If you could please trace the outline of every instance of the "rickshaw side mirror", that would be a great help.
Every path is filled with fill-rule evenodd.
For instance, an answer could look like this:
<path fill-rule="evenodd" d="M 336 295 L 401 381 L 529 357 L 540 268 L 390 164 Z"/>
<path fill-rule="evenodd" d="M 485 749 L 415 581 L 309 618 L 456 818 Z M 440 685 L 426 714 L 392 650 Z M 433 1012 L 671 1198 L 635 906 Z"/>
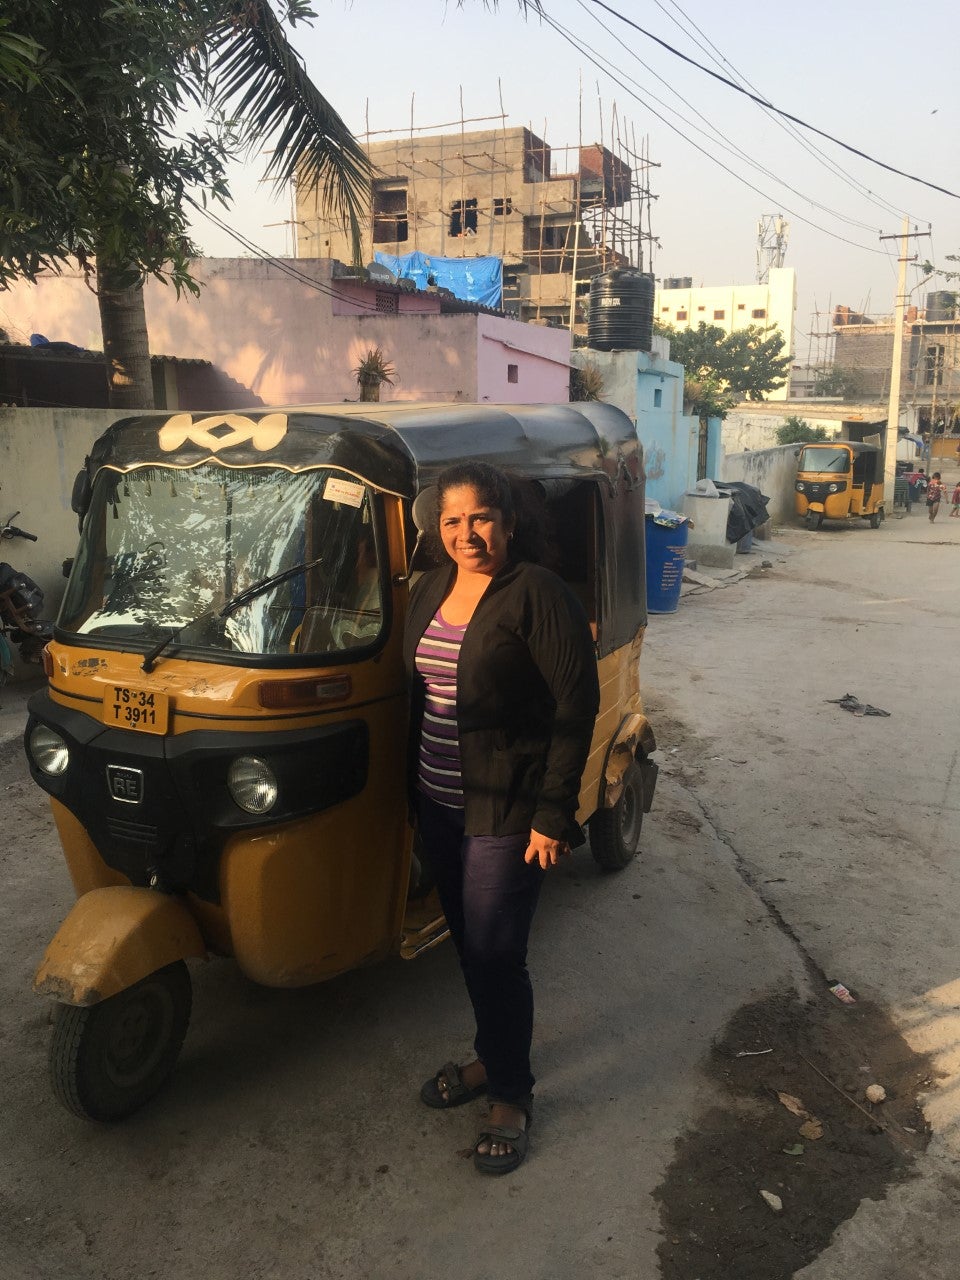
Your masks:
<path fill-rule="evenodd" d="M 414 523 L 420 534 L 425 534 L 429 529 L 437 510 L 437 491 L 436 486 L 428 486 L 419 492 L 413 501 L 411 510 Z"/>
<path fill-rule="evenodd" d="M 436 486 L 428 486 L 418 493 L 412 504 L 411 511 L 414 524 L 417 529 L 417 536 L 407 564 L 406 573 L 402 575 L 395 575 L 393 579 L 394 586 L 409 581 L 417 552 L 436 514 L 436 501 L 437 493 Z"/>
<path fill-rule="evenodd" d="M 795 458 L 799 458 L 800 454 L 800 450 L 795 448 L 794 452 L 794 456 Z"/>
<path fill-rule="evenodd" d="M 71 497 L 71 508 L 78 517 L 78 528 L 82 531 L 83 521 L 90 504 L 92 485 L 86 466 L 75 476 Z"/>

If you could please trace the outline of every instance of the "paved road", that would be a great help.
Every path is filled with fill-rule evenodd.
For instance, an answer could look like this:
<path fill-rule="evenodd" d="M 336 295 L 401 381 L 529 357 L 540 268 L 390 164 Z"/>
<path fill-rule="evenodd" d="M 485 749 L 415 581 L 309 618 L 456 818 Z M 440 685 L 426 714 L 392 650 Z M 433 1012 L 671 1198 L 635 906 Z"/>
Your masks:
<path fill-rule="evenodd" d="M 889 521 L 877 532 L 858 526 L 787 533 L 794 555 L 747 585 L 713 593 L 650 630 L 643 659 L 654 702 L 692 732 L 685 747 L 687 791 L 701 800 L 715 831 L 730 846 L 740 872 L 814 966 L 888 1008 L 912 1049 L 929 1055 L 940 1077 L 925 1103 L 935 1133 L 919 1179 L 893 1191 L 883 1203 L 865 1203 L 818 1260 L 801 1273 L 810 1280 L 932 1280 L 956 1276 L 960 1245 L 957 1219 L 960 1121 L 960 951 L 956 919 L 960 902 L 957 641 L 960 618 L 960 521 L 942 515 L 934 525 L 917 506 L 911 516 Z M 889 712 L 889 718 L 854 716 L 827 701 L 848 693 Z"/>
<path fill-rule="evenodd" d="M 650 621 L 643 671 L 660 738 L 664 769 L 639 860 L 620 876 L 600 876 L 582 851 L 549 879 L 530 957 L 538 995 L 538 1110 L 531 1157 L 511 1178 L 481 1181 L 461 1155 L 477 1127 L 474 1107 L 434 1116 L 416 1103 L 418 1082 L 446 1058 L 469 1049 L 466 1003 L 449 948 L 356 974 L 310 991 L 276 993 L 252 986 L 224 961 L 196 968 L 194 1019 L 177 1073 L 156 1103 L 120 1127 L 85 1126 L 52 1103 L 44 1074 L 48 1012 L 30 993 L 30 974 L 71 895 L 44 801 L 27 779 L 15 740 L 0 747 L 0 783 L 6 812 L 0 928 L 7 952 L 0 980 L 0 1279 L 162 1277 L 166 1280 L 380 1280 L 623 1277 L 656 1280 L 660 1227 L 654 1195 L 674 1157 L 674 1143 L 714 1096 L 703 1069 L 711 1043 L 737 1009 L 771 989 L 808 988 L 809 962 L 889 1006 L 916 1048 L 934 1052 L 945 1073 L 929 1106 L 937 1133 L 915 1180 L 862 1207 L 804 1274 L 805 1280 L 953 1280 L 959 1248 L 954 1171 L 960 956 L 955 945 L 957 800 L 954 669 L 960 594 L 960 521 L 927 522 L 918 512 L 881 528 L 790 532 L 772 571 L 684 603 L 678 613 Z M 890 712 L 889 719 L 854 717 L 825 701 L 850 691 Z M 0 715 L 0 731 L 20 714 L 9 704 Z"/>

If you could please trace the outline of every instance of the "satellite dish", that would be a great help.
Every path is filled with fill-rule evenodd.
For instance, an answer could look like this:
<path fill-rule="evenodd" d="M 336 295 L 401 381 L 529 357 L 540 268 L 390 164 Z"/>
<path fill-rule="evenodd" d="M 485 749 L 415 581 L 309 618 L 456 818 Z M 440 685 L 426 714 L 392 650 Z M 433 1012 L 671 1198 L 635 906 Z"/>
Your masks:
<path fill-rule="evenodd" d="M 397 276 L 384 265 L 375 261 L 370 263 L 365 268 L 370 279 L 378 283 L 389 284 L 397 284 Z"/>

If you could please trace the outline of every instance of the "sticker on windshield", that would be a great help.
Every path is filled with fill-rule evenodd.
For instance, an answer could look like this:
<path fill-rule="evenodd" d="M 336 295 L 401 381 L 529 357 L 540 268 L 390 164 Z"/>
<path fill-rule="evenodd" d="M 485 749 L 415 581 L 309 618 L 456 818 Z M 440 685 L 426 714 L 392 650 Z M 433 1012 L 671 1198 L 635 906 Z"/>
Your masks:
<path fill-rule="evenodd" d="M 358 483 L 342 479 L 331 477 L 327 481 L 323 494 L 324 500 L 342 503 L 359 509 L 362 503 L 364 492 L 364 486 Z"/>

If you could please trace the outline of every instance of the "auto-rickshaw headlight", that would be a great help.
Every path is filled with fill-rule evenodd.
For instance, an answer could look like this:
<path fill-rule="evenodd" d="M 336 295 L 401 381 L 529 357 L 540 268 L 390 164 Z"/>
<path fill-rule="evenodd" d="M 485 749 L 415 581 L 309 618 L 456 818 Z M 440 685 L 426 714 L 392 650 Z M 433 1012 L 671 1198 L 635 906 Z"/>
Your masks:
<path fill-rule="evenodd" d="M 828 485 L 828 492 L 837 492 L 839 487 L 837 483 L 833 482 Z"/>
<path fill-rule="evenodd" d="M 796 484 L 796 489 L 801 492 L 803 492 L 805 487 L 803 481 L 797 481 Z"/>
<path fill-rule="evenodd" d="M 42 724 L 37 724 L 30 733 L 29 746 L 30 754 L 37 767 L 46 774 L 53 776 L 61 775 L 67 768 L 69 761 L 69 752 L 66 742 L 57 732 Z"/>
<path fill-rule="evenodd" d="M 263 814 L 272 809 L 278 799 L 278 786 L 275 774 L 266 762 L 254 756 L 242 756 L 233 761 L 228 771 L 227 784 L 232 797 L 239 807 L 252 814 Z"/>

